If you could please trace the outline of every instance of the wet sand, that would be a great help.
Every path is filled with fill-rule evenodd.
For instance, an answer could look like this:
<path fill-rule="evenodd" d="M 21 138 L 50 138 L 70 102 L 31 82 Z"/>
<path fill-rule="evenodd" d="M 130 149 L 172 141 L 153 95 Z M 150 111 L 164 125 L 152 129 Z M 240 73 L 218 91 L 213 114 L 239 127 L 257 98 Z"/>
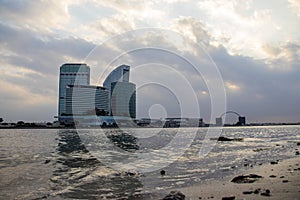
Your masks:
<path fill-rule="evenodd" d="M 200 185 L 183 188 L 179 188 L 178 190 L 185 194 L 186 199 L 221 199 L 224 197 L 235 197 L 235 199 L 271 199 L 273 200 L 278 199 L 300 200 L 300 157 L 296 157 L 291 159 L 281 161 L 273 163 L 274 164 L 269 163 L 262 165 L 257 165 L 252 168 L 239 173 L 229 177 L 224 178 L 221 180 L 211 180 L 204 183 Z M 237 176 L 245 175 L 249 175 L 250 174 L 254 174 L 262 176 L 262 178 L 258 178 L 252 183 L 236 183 L 230 181 Z"/>

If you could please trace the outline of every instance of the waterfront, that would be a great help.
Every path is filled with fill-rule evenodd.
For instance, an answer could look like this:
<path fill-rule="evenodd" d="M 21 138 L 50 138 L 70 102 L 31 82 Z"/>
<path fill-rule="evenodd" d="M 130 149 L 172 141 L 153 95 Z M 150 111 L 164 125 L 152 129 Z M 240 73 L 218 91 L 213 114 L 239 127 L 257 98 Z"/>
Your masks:
<path fill-rule="evenodd" d="M 243 141 L 218 142 L 207 156 L 200 158 L 198 154 L 202 144 L 207 128 L 200 128 L 190 147 L 183 150 L 184 154 L 177 159 L 172 160 L 172 156 L 168 154 L 172 162 L 169 166 L 165 167 L 166 175 L 161 177 L 159 170 L 149 172 L 129 171 L 115 169 L 121 163 L 119 159 L 122 155 L 122 150 L 121 153 L 105 151 L 107 143 L 103 142 L 99 144 L 104 151 L 98 152 L 97 158 L 84 145 L 75 130 L 33 129 L 6 129 L 0 130 L 1 144 L 0 181 L 0 199 L 7 199 L 96 199 L 101 198 L 122 199 L 141 199 L 162 198 L 171 189 L 202 184 L 209 180 L 222 178 L 264 163 L 296 157 L 295 147 L 300 140 L 300 126 L 279 126 L 275 127 L 229 127 L 223 129 L 222 136 L 233 138 L 243 138 Z M 144 137 L 136 138 L 136 129 L 128 129 L 121 131 L 117 129 L 108 129 L 104 130 L 107 137 L 117 148 L 124 150 L 126 154 L 156 150 L 158 155 L 167 153 L 162 147 L 168 144 L 176 134 L 188 135 L 189 132 L 195 131 L 195 128 L 182 128 L 180 129 L 162 129 L 157 134 L 146 137 L 147 129 L 138 129 L 145 132 Z M 124 134 L 131 142 L 120 143 L 117 136 Z M 150 162 L 155 163 L 165 162 L 160 155 Z M 86 135 L 95 134 L 96 130 L 86 130 Z M 182 150 L 174 146 L 177 152 Z"/>

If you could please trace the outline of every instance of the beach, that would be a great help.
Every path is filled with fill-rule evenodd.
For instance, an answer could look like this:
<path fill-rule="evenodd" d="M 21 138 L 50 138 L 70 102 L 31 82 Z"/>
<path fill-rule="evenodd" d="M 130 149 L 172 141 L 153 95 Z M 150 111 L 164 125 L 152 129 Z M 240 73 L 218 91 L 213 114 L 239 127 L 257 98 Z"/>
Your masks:
<path fill-rule="evenodd" d="M 261 165 L 255 165 L 252 169 L 247 169 L 242 172 L 240 171 L 236 174 L 232 176 L 226 177 L 220 180 L 209 180 L 201 185 L 182 188 L 177 188 L 185 195 L 186 199 L 221 199 L 224 197 L 235 197 L 235 199 L 268 199 L 277 200 L 287 199 L 291 200 L 293 199 L 297 200 L 300 199 L 300 157 L 296 157 L 290 159 L 279 161 L 272 164 L 268 163 Z M 258 178 L 252 183 L 237 183 L 231 182 L 235 177 L 243 175 L 245 176 L 251 174 L 262 176 L 262 178 Z"/>

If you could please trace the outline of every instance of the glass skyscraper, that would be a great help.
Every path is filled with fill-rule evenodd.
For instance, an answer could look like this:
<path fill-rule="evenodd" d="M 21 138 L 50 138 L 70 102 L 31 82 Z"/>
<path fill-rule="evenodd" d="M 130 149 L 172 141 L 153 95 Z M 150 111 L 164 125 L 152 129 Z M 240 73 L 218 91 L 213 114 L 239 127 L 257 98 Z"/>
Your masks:
<path fill-rule="evenodd" d="M 110 102 L 110 114 L 114 116 L 122 116 L 127 117 L 136 118 L 136 85 L 132 83 L 129 82 L 130 66 L 126 65 L 121 65 L 115 69 L 108 75 L 103 84 L 103 86 L 109 90 L 110 92 L 109 100 Z"/>
<path fill-rule="evenodd" d="M 66 114 L 66 89 L 68 85 L 89 85 L 90 83 L 90 68 L 88 65 L 80 63 L 66 63 L 68 64 L 64 64 L 60 67 L 59 88 L 59 92 L 58 113 L 58 117 L 60 122 L 60 117 L 65 114 Z"/>

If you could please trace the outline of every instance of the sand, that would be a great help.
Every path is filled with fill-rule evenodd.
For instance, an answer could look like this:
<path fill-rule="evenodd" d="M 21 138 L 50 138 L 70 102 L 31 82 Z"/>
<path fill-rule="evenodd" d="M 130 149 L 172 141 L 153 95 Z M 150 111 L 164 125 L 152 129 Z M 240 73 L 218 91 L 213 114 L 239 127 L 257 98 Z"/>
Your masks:
<path fill-rule="evenodd" d="M 276 164 L 272 164 L 270 163 L 262 165 L 257 165 L 252 168 L 234 175 L 225 178 L 221 180 L 211 180 L 197 186 L 193 186 L 184 188 L 177 188 L 187 197 L 184 199 L 222 199 L 222 197 L 228 197 L 233 196 L 237 199 L 268 199 L 273 200 L 277 199 L 300 200 L 300 156 L 291 159 L 280 161 Z M 234 183 L 230 181 L 235 177 L 241 175 L 248 175 L 250 174 L 256 174 L 261 176 L 264 178 L 258 178 L 256 182 L 250 183 Z M 270 191 L 270 196 L 263 196 L 262 193 L 266 193 L 266 189 Z M 260 189 L 258 194 L 253 193 L 256 189 Z M 247 192 L 252 194 L 243 194 L 243 192 Z"/>

